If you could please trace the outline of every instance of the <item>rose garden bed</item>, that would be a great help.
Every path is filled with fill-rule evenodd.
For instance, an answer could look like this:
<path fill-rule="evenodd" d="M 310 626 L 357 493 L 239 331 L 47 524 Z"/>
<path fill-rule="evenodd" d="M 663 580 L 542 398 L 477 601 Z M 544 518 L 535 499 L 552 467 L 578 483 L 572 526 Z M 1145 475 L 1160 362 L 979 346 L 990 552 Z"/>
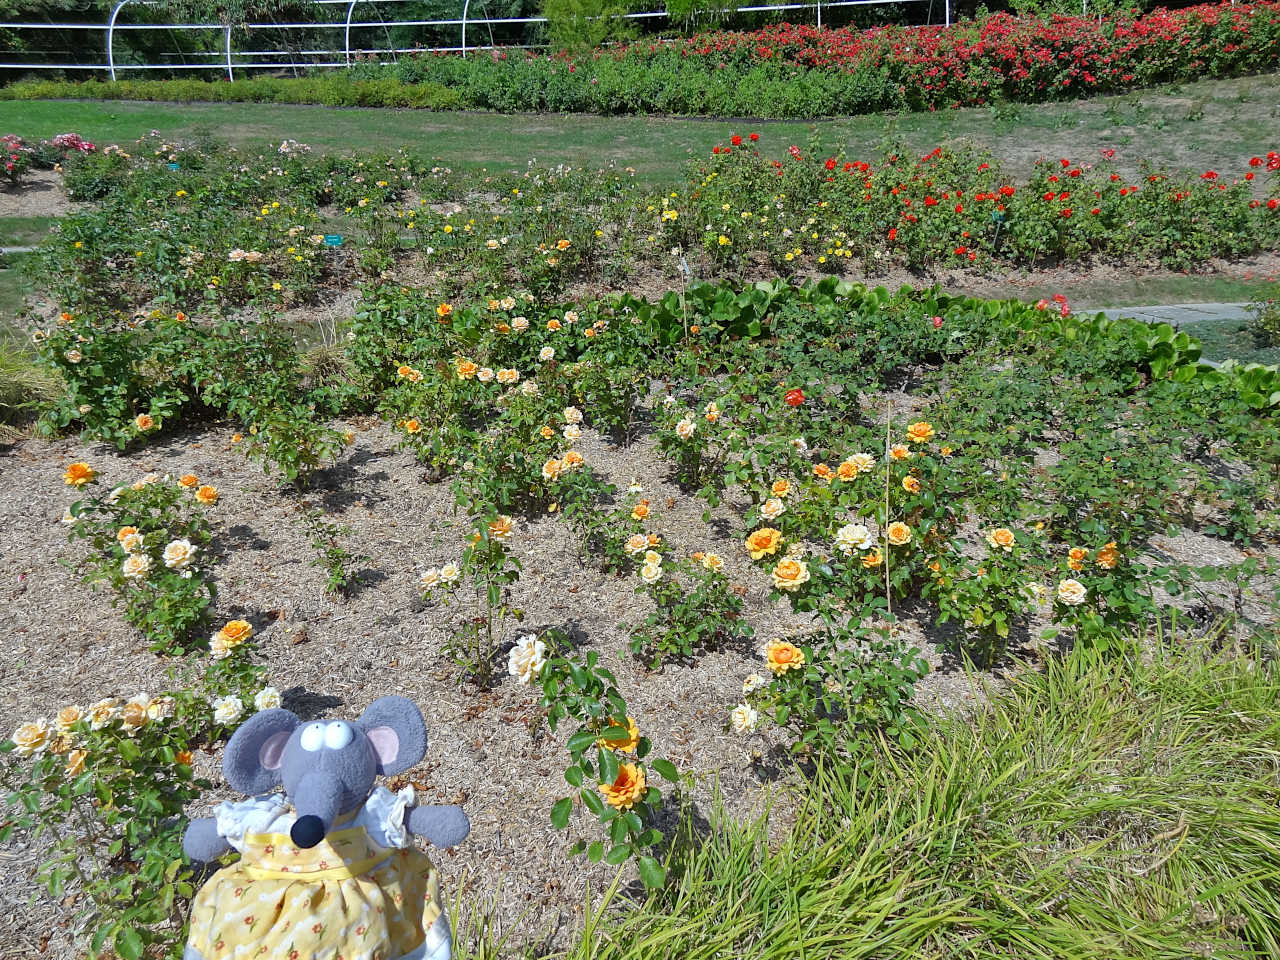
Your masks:
<path fill-rule="evenodd" d="M 567 945 L 587 900 L 623 867 L 630 895 L 661 887 L 682 823 L 708 816 L 718 796 L 739 819 L 771 807 L 770 836 L 781 838 L 801 808 L 774 789 L 920 744 L 932 713 L 980 708 L 970 664 L 1002 681 L 1074 649 L 1117 665 L 1144 654 L 1151 634 L 1181 622 L 1233 642 L 1275 643 L 1280 380 L 1273 369 L 1202 366 L 1195 339 L 1166 327 L 1075 315 L 1062 299 L 1033 304 L 878 289 L 842 281 L 680 284 L 659 296 L 560 297 L 559 291 L 630 248 L 637 220 L 577 219 L 561 199 L 586 178 L 539 173 L 517 182 L 518 206 L 475 191 L 467 214 L 430 192 L 447 174 L 355 158 L 332 170 L 275 158 L 236 165 L 192 151 L 165 150 L 157 160 L 113 156 L 69 171 L 71 190 L 101 190 L 98 205 L 70 217 L 44 248 L 61 308 L 33 325 L 38 353 L 66 386 L 44 423 L 83 433 L 24 440 L 6 450 L 0 504 L 7 620 L 3 717 L 14 731 L 7 776 L 26 802 L 4 829 L 13 856 L 44 865 L 54 898 L 23 908 L 32 885 L 7 892 L 23 944 L 68 954 L 86 942 L 135 957 L 179 944 L 193 875 L 175 847 L 180 823 L 226 797 L 216 766 L 223 739 L 247 714 L 279 697 L 303 716 L 359 711 L 379 694 L 402 693 L 423 707 L 432 741 L 425 763 L 404 775 L 426 798 L 465 805 L 475 829 L 464 847 L 434 853 L 449 888 L 533 947 Z M 275 306 L 302 307 L 360 269 L 372 272 L 353 311 L 320 332 L 279 321 Z M 403 262 L 408 208 L 447 253 L 415 284 Z M 324 245 L 320 218 L 350 209 L 365 238 L 354 255 Z M 307 176 L 328 209 L 272 199 Z M 683 213 L 658 199 L 649 229 L 674 229 Z M 770 161 L 751 155 L 723 176 L 769 174 Z M 720 229 L 705 256 L 738 244 Z M 1262 216 L 1239 187 L 1240 216 Z"/>

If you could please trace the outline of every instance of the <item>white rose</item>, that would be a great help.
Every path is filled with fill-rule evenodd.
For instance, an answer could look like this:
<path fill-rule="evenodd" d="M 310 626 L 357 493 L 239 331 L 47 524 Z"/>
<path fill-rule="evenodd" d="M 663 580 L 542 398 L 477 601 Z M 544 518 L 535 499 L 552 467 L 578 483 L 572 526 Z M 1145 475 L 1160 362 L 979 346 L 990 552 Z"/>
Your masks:
<path fill-rule="evenodd" d="M 439 568 L 431 567 L 421 573 L 420 580 L 421 588 L 425 591 L 431 590 L 441 583 L 441 576 Z"/>
<path fill-rule="evenodd" d="M 123 575 L 129 579 L 143 579 L 149 571 L 152 565 L 152 561 L 149 555 L 143 554 L 130 554 L 124 562 L 122 567 Z"/>
<path fill-rule="evenodd" d="M 458 583 L 461 578 L 461 570 L 457 564 L 450 563 L 443 566 L 440 570 L 440 578 L 447 586 L 452 586 Z"/>
<path fill-rule="evenodd" d="M 564 407 L 563 414 L 566 423 L 577 424 L 581 424 L 583 420 L 583 415 L 580 409 L 575 406 Z"/>
<path fill-rule="evenodd" d="M 731 711 L 731 724 L 734 731 L 741 734 L 753 732 L 759 724 L 759 714 L 754 708 L 747 704 L 741 703 Z"/>
<path fill-rule="evenodd" d="M 546 346 L 539 351 L 539 360 L 543 362 L 548 362 L 554 359 L 555 353 L 554 347 Z"/>
<path fill-rule="evenodd" d="M 696 424 L 690 419 L 686 417 L 678 422 L 675 427 L 675 431 L 682 440 L 688 440 L 694 433 L 696 429 Z"/>
<path fill-rule="evenodd" d="M 743 695 L 746 696 L 766 686 L 768 682 L 766 678 L 757 673 L 752 673 L 743 681 Z"/>
<path fill-rule="evenodd" d="M 1057 589 L 1058 600 L 1069 606 L 1076 606 L 1082 604 L 1087 596 L 1087 588 L 1077 580 L 1069 578 L 1060 582 Z"/>
<path fill-rule="evenodd" d="M 279 708 L 282 703 L 282 698 L 278 690 L 272 686 L 266 686 L 254 696 L 254 702 L 255 710 L 260 711 Z"/>
<path fill-rule="evenodd" d="M 237 696 L 228 696 L 212 701 L 214 721 L 221 724 L 228 725 L 235 723 L 241 718 L 244 712 L 243 702 Z"/>
<path fill-rule="evenodd" d="M 191 562 L 198 549 L 188 540 L 184 538 L 170 542 L 163 551 L 163 558 L 166 567 L 180 570 L 186 568 Z"/>
<path fill-rule="evenodd" d="M 769 498 L 762 506 L 760 512 L 762 516 L 771 521 L 776 519 L 784 513 L 786 508 L 782 500 L 775 498 Z"/>
<path fill-rule="evenodd" d="M 508 668 L 509 674 L 516 677 L 520 684 L 529 684 L 541 673 L 545 664 L 546 644 L 534 634 L 528 634 L 519 638 L 509 655 Z"/>
<path fill-rule="evenodd" d="M 563 429 L 562 434 L 565 440 L 571 442 L 575 442 L 581 438 L 581 429 L 575 423 L 568 423 Z"/>
<path fill-rule="evenodd" d="M 853 551 L 869 550 L 874 544 L 874 539 L 866 526 L 859 523 L 850 523 L 841 527 L 836 533 L 835 546 L 842 553 L 849 556 Z"/>
<path fill-rule="evenodd" d="M 641 567 L 640 574 L 641 579 L 647 584 L 652 584 L 658 581 L 662 575 L 662 569 L 660 563 L 646 563 Z"/>

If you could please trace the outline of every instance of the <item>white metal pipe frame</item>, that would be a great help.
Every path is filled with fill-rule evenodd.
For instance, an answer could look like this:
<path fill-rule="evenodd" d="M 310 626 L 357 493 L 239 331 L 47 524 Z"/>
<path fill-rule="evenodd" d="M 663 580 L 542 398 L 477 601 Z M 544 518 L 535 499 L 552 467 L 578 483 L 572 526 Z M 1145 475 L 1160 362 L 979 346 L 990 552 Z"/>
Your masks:
<path fill-rule="evenodd" d="M 346 6 L 344 20 L 333 22 L 246 23 L 233 28 L 247 31 L 310 30 L 342 30 L 342 47 L 329 50 L 234 50 L 232 25 L 218 23 L 122 23 L 119 16 L 126 6 L 146 7 L 164 6 L 156 0 L 116 0 L 106 24 L 70 23 L 14 23 L 1 25 L 7 30 L 104 31 L 106 63 L 0 63 L 0 69 L 75 71 L 106 71 L 113 82 L 121 70 L 217 70 L 233 80 L 235 70 L 312 68 L 349 66 L 355 56 L 391 54 L 392 58 L 401 53 L 459 53 L 465 57 L 469 51 L 497 49 L 492 30 L 494 25 L 546 23 L 546 17 L 471 18 L 470 11 L 471 0 L 464 0 L 461 19 L 435 20 L 353 20 L 356 7 L 363 3 L 403 3 L 411 0 L 312 0 L 313 6 Z M 222 34 L 221 52 L 195 52 L 188 55 L 205 59 L 216 58 L 216 62 L 190 63 L 170 63 L 116 63 L 114 45 L 117 31 L 216 31 Z M 459 46 L 397 47 L 389 41 L 391 27 L 460 27 Z M 822 9 L 928 1 L 932 12 L 933 0 L 818 0 L 803 2 L 735 7 L 734 13 L 775 12 L 798 10 L 816 10 L 817 27 L 822 28 Z M 388 38 L 386 47 L 351 47 L 352 29 L 381 28 Z M 466 28 L 482 24 L 488 28 L 490 44 L 468 45 Z M 622 14 L 623 19 L 637 20 L 670 18 L 667 10 Z M 292 55 L 317 55 L 320 60 L 267 60 Z M 950 26 L 950 0 L 943 0 L 944 25 Z M 528 49 L 533 45 L 511 44 L 503 48 Z"/>

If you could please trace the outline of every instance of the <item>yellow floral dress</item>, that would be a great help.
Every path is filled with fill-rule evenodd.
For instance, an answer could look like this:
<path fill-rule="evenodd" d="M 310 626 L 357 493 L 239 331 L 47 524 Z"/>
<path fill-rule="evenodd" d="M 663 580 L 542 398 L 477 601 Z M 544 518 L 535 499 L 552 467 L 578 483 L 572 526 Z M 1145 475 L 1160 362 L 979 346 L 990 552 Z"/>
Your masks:
<path fill-rule="evenodd" d="M 282 795 L 221 804 L 215 813 L 219 832 L 241 855 L 239 862 L 218 871 L 197 893 L 192 908 L 187 960 L 450 960 L 451 932 L 440 898 L 438 874 L 426 855 L 417 849 L 404 825 L 405 812 L 414 802 L 412 787 L 396 795 L 378 786 L 362 809 L 340 818 L 322 842 L 310 850 L 294 846 L 288 834 L 296 816 Z"/>

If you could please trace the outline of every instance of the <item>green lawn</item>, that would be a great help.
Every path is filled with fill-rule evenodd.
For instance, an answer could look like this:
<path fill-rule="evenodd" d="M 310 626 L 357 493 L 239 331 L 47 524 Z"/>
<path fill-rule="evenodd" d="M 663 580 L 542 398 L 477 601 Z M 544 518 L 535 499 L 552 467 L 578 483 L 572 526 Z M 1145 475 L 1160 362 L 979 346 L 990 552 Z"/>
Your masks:
<path fill-rule="evenodd" d="M 966 138 L 990 148 L 1015 173 L 1025 173 L 1038 157 L 1089 159 L 1103 149 L 1116 149 L 1116 160 L 1135 173 L 1143 159 L 1175 168 L 1215 168 L 1228 175 L 1240 170 L 1247 157 L 1276 147 L 1275 131 L 1280 128 L 1280 74 L 1212 81 L 1058 104 L 1016 105 L 895 116 L 876 115 L 811 122 L 764 122 L 676 118 L 520 115 L 263 104 L 178 104 L 65 101 L 0 101 L 0 128 L 39 138 L 72 129 L 95 141 L 130 141 L 152 129 L 179 138 L 204 129 L 239 146 L 260 149 L 287 137 L 330 151 L 407 146 L 436 155 L 447 165 L 468 170 L 523 168 L 529 160 L 592 166 L 612 162 L 635 169 L 639 178 L 675 178 L 686 158 L 699 155 L 733 131 L 759 130 L 770 153 L 781 153 L 789 143 L 804 146 L 815 129 L 830 147 L 846 143 L 850 155 L 870 159 L 886 136 L 896 132 L 923 153 L 945 139 Z"/>
<path fill-rule="evenodd" d="M 55 222 L 57 218 L 44 216 L 28 217 L 0 216 L 0 247 L 31 246 L 37 245 Z"/>

